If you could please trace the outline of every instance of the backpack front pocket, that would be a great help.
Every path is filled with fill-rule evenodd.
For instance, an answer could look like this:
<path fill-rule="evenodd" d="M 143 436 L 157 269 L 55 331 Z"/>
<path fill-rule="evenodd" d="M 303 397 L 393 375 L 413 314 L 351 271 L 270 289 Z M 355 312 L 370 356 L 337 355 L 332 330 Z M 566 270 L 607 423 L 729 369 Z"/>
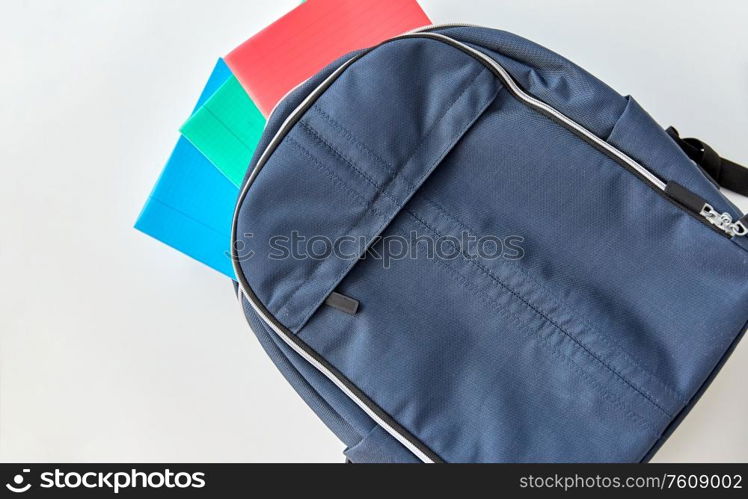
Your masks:
<path fill-rule="evenodd" d="M 236 217 L 235 240 L 238 279 L 243 280 L 274 317 L 291 331 L 297 331 L 328 296 L 371 243 L 385 228 L 494 99 L 502 87 L 486 68 L 457 50 L 449 49 L 446 54 L 430 41 L 408 39 L 389 43 L 366 57 L 381 57 L 383 65 L 390 66 L 388 50 L 396 50 L 399 58 L 410 51 L 417 61 L 439 61 L 419 79 L 413 79 L 412 67 L 404 65 L 384 71 L 377 65 L 352 66 L 305 110 L 278 139 L 266 158 L 261 159 L 241 199 Z M 354 109 L 344 104 L 355 100 L 345 93 L 358 93 L 361 82 L 377 78 L 379 88 L 391 88 L 392 95 L 384 106 L 376 95 L 359 97 Z M 338 140 L 341 124 L 360 127 L 360 114 L 373 116 L 364 126 L 371 127 L 367 136 L 358 130 L 356 141 Z M 358 248 L 353 254 L 341 255 L 340 245 Z M 396 143 L 381 143 L 381 136 L 398 138 Z M 406 121 L 401 118 L 404 107 L 413 110 Z M 301 238 L 304 254 L 295 251 Z"/>

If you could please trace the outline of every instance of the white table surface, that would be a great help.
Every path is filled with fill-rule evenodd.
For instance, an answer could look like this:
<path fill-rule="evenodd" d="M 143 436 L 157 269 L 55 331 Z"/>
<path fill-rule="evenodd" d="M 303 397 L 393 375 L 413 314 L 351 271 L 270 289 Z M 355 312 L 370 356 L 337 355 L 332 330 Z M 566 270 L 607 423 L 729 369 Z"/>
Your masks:
<path fill-rule="evenodd" d="M 245 1 L 152 0 L 30 1 L 5 2 L 0 20 L 0 52 L 2 59 L 0 130 L 0 235 L 0 461 L 341 461 L 343 447 L 290 388 L 266 356 L 245 323 L 226 278 L 131 228 L 178 135 L 177 129 L 188 113 L 216 59 L 297 4 L 294 0 Z M 748 3 L 739 0 L 702 2 L 633 0 L 623 2 L 563 1 L 422 0 L 421 4 L 435 23 L 462 21 L 500 27 L 539 42 L 574 60 L 626 95 L 631 94 L 663 124 L 677 124 L 684 135 L 702 137 L 727 157 L 748 162 Z M 708 392 L 657 456 L 655 461 L 748 461 L 748 343 L 743 341 Z M 746 211 L 748 198 L 732 197 Z"/>

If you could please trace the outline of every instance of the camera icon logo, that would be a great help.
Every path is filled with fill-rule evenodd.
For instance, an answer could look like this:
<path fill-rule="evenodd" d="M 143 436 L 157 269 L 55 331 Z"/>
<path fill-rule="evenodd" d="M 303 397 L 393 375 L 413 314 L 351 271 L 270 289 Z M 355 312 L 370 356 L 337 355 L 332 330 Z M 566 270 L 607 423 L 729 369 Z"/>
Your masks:
<path fill-rule="evenodd" d="M 12 492 L 17 493 L 22 493 L 27 491 L 31 488 L 31 484 L 29 483 L 24 484 L 25 479 L 24 475 L 19 473 L 13 476 L 12 483 L 6 483 L 6 487 Z M 23 469 L 21 473 L 29 473 L 31 469 Z"/>

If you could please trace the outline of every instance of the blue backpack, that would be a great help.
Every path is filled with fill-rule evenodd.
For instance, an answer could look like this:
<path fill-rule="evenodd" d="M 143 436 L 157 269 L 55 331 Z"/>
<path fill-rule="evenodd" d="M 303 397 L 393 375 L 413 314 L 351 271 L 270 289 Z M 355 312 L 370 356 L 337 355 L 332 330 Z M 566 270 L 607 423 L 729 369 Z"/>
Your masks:
<path fill-rule="evenodd" d="M 688 412 L 720 368 L 748 326 L 748 220 L 719 190 L 718 184 L 748 195 L 748 170 L 723 159 L 705 144 L 660 128 L 632 97 L 624 97 L 560 55 L 510 33 L 480 27 L 451 25 L 422 29 L 343 57 L 287 95 L 271 115 L 237 203 L 232 237 L 238 296 L 251 327 L 270 356 L 300 395 L 346 446 L 350 462 L 638 462 L 648 460 Z"/>

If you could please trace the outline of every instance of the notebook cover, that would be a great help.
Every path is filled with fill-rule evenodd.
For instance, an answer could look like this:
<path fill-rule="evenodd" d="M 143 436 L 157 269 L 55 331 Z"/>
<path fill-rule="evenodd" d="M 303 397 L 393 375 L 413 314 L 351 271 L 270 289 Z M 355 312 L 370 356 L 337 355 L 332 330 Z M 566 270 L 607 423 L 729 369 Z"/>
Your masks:
<path fill-rule="evenodd" d="M 240 186 L 256 146 L 262 134 L 266 120 L 233 75 L 193 114 L 181 128 L 182 134 L 224 175 L 236 186 Z"/>
<path fill-rule="evenodd" d="M 422 26 L 432 24 L 415 0 L 314 0 L 302 4 L 248 40 L 229 54 L 225 59 L 234 74 L 265 116 L 269 115 L 275 105 L 286 93 L 336 59 L 349 52 L 374 45 L 382 41 Z"/>
<path fill-rule="evenodd" d="M 229 253 L 230 245 L 230 232 L 235 202 L 238 196 L 238 188 L 216 169 L 211 162 L 184 137 L 180 138 L 136 222 L 135 228 L 167 244 L 233 279 L 234 274 Z M 219 59 L 197 103 L 196 110 L 210 98 L 232 75 L 227 65 Z"/>

